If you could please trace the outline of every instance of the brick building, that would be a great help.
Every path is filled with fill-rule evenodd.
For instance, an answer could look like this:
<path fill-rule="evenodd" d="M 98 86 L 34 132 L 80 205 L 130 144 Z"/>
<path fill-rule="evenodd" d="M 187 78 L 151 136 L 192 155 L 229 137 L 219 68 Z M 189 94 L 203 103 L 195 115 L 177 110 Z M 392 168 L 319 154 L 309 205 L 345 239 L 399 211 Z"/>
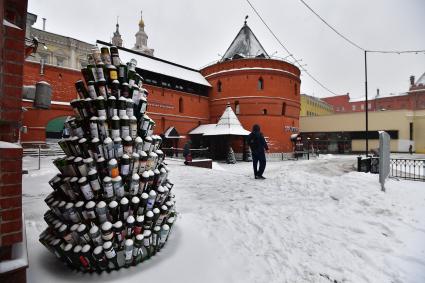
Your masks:
<path fill-rule="evenodd" d="M 119 46 L 121 60 L 126 63 L 132 58 L 136 59 L 140 67 L 136 70 L 144 79 L 144 86 L 149 92 L 149 101 L 148 114 L 156 123 L 155 133 L 164 135 L 171 127 L 178 132 L 180 139 L 165 139 L 165 146 L 182 147 L 186 140 L 189 132 L 201 124 L 216 123 L 218 119 L 225 109 L 227 102 L 231 104 L 244 128 L 250 129 L 254 123 L 260 124 L 264 133 L 268 138 L 272 152 L 291 152 L 290 134 L 298 129 L 298 123 L 300 107 L 300 72 L 298 68 L 287 62 L 270 58 L 250 29 L 245 23 L 221 60 L 201 70 L 196 70 Z M 44 142 L 46 137 L 52 137 L 56 135 L 50 131 L 52 123 L 58 125 L 57 119 L 63 120 L 72 113 L 69 102 L 77 96 L 73 83 L 82 77 L 78 70 L 34 62 L 25 62 L 25 71 L 24 85 L 43 80 L 51 84 L 53 95 L 51 109 L 47 111 L 32 109 L 30 99 L 23 102 L 28 111 L 24 113 L 24 123 L 28 128 L 28 132 L 22 135 L 22 142 L 27 143 L 35 143 Z M 98 41 L 98 46 L 110 46 L 107 42 Z"/>
<path fill-rule="evenodd" d="M 404 109 L 411 110 L 418 110 L 425 109 L 425 72 L 416 82 L 414 76 L 410 76 L 410 87 L 407 92 L 399 94 L 381 94 L 378 88 L 375 95 L 370 95 L 368 102 L 368 110 L 371 111 L 400 110 Z M 333 106 L 335 113 L 344 113 L 363 112 L 366 106 L 364 97 L 354 99 L 350 98 L 349 94 L 342 95 L 323 98 L 321 99 Z"/>
<path fill-rule="evenodd" d="M 26 252 L 25 232 L 23 228 L 22 201 L 22 149 L 19 145 L 19 135 L 22 124 L 21 107 L 22 103 L 21 99 L 23 76 L 23 68 L 26 48 L 25 43 L 25 30 L 27 1 L 21 0 L 1 0 L 0 5 L 0 22 L 1 26 L 0 37 L 0 155 L 0 282 L 26 282 L 26 270 L 28 263 Z"/>

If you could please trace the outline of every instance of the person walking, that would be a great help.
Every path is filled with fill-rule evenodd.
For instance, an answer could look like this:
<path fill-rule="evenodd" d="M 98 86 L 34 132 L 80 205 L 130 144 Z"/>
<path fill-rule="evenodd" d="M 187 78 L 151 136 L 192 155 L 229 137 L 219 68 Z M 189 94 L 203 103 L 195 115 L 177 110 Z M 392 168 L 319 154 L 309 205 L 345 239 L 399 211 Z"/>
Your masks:
<path fill-rule="evenodd" d="M 187 165 L 189 161 L 190 163 L 192 160 L 191 151 L 190 153 L 191 146 L 191 142 L 189 139 L 189 142 L 188 140 L 184 146 L 183 151 L 183 155 L 185 159 L 185 160 L 184 164 Z"/>
<path fill-rule="evenodd" d="M 409 152 L 411 156 L 413 153 L 413 147 L 411 144 L 409 147 Z"/>
<path fill-rule="evenodd" d="M 260 126 L 258 124 L 254 124 L 251 132 L 248 137 L 248 143 L 250 147 L 252 152 L 252 156 L 254 172 L 255 179 L 266 179 L 263 175 L 264 169 L 265 171 L 266 163 L 265 150 L 268 150 L 268 146 L 265 140 L 263 135 L 260 130 Z M 259 168 L 257 168 L 259 162 Z"/>

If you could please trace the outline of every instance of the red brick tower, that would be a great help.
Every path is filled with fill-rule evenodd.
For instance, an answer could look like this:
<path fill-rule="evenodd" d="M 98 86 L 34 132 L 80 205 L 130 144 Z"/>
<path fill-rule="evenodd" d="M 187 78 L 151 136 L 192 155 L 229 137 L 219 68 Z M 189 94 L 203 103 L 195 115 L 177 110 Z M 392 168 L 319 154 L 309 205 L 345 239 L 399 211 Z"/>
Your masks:
<path fill-rule="evenodd" d="M 268 139 L 270 152 L 292 152 L 292 145 L 289 136 L 299 128 L 300 96 L 300 70 L 295 66 L 283 60 L 271 59 L 251 30 L 245 23 L 220 61 L 201 70 L 202 73 L 212 86 L 209 93 L 210 105 L 210 122 L 214 124 L 223 112 L 228 101 L 245 129 L 251 130 L 253 124 L 259 124 L 263 133 Z"/>

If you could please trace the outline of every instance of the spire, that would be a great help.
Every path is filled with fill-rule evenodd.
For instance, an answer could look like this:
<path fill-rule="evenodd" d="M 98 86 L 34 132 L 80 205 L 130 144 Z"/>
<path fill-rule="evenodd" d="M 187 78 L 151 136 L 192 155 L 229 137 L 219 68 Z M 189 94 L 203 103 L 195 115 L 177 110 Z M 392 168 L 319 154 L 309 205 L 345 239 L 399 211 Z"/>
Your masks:
<path fill-rule="evenodd" d="M 247 24 L 248 16 L 245 16 L 245 20 L 243 26 L 227 50 L 222 59 L 222 61 L 249 57 L 250 58 L 256 57 L 257 58 L 270 58 L 265 50 L 252 31 Z"/>
<path fill-rule="evenodd" d="M 141 17 L 139 23 L 139 28 L 140 30 L 144 30 L 144 26 L 145 26 L 143 19 L 143 14 L 141 10 Z"/>
<path fill-rule="evenodd" d="M 111 41 L 113 45 L 121 47 L 123 46 L 122 44 L 122 40 L 121 35 L 119 31 L 119 26 L 118 19 L 119 17 L 117 16 L 116 30 L 113 34 L 112 40 Z"/>

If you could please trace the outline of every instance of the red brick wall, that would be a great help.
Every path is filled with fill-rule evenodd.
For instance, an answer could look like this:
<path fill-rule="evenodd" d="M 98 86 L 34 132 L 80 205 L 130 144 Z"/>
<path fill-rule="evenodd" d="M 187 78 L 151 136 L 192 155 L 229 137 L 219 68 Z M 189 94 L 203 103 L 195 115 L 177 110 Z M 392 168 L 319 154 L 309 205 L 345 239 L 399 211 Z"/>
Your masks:
<path fill-rule="evenodd" d="M 24 85 L 34 85 L 40 81 L 46 81 L 51 85 L 52 89 L 52 101 L 66 101 L 68 102 L 78 97 L 76 90 L 74 85 L 76 81 L 83 79 L 80 71 L 61 67 L 48 65 L 44 65 L 44 74 L 40 74 L 41 67 L 39 63 L 25 61 L 24 68 Z"/>
<path fill-rule="evenodd" d="M 244 128 L 250 131 L 254 124 L 259 124 L 264 135 L 269 138 L 269 147 L 271 152 L 292 152 L 292 145 L 290 139 L 291 132 L 285 130 L 285 126 L 299 127 L 300 97 L 300 72 L 298 68 L 286 62 L 267 59 L 242 59 L 223 62 L 207 67 L 201 71 L 213 87 L 209 92 L 210 102 L 210 123 L 216 123 L 222 114 L 228 101 L 235 112 L 235 102 L 238 101 L 240 110 L 238 117 Z M 264 88 L 259 90 L 258 81 L 261 77 Z M 219 81 L 221 85 L 221 92 L 217 91 Z M 263 114 L 263 109 L 267 109 L 267 115 Z"/>
<path fill-rule="evenodd" d="M 22 175 L 22 148 L 11 143 L 17 142 L 19 138 L 19 132 L 22 117 L 21 112 L 21 97 L 22 91 L 25 33 L 25 29 L 27 2 L 26 0 L 8 0 L 4 1 L 0 1 L 0 115 L 0 142 L 0 166 L 0 260 L 11 258 L 11 245 L 22 241 Z M 20 29 L 3 25 L 3 19 L 7 20 L 11 23 L 19 27 Z M 9 278 L 5 278 L 7 282 Z"/>
<path fill-rule="evenodd" d="M 0 143 L 0 217 L 1 221 L 0 232 L 0 246 L 8 246 L 18 242 L 22 241 L 22 191 L 21 187 L 22 179 L 22 148 L 3 148 Z"/>

